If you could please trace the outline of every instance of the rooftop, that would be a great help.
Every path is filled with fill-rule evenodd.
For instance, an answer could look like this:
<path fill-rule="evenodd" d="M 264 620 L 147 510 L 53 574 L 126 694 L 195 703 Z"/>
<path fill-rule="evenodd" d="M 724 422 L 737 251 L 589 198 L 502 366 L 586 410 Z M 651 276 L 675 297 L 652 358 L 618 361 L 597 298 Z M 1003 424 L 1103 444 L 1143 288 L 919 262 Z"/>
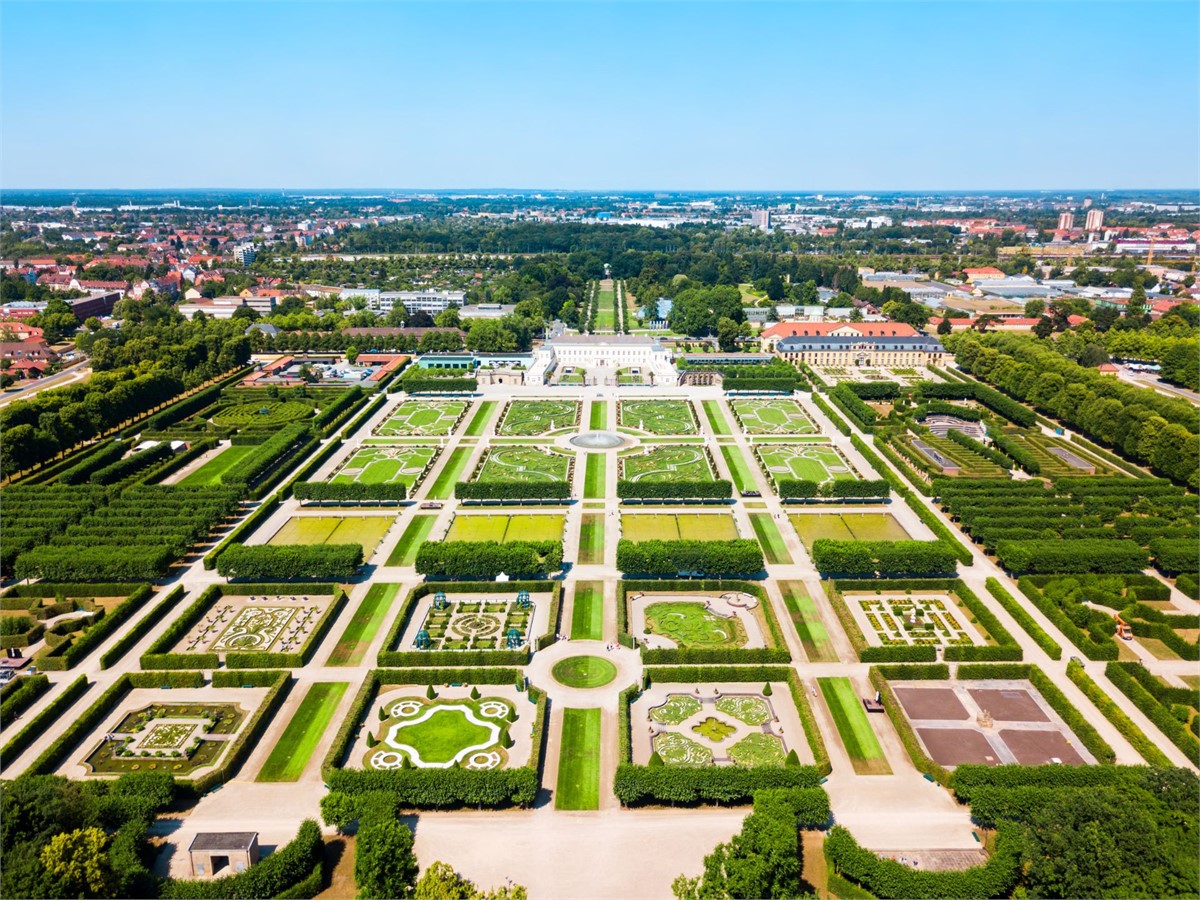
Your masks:
<path fill-rule="evenodd" d="M 200 851 L 248 850 L 258 838 L 258 832 L 216 832 L 206 833 L 202 832 L 196 834 L 189 846 L 189 852 Z"/>

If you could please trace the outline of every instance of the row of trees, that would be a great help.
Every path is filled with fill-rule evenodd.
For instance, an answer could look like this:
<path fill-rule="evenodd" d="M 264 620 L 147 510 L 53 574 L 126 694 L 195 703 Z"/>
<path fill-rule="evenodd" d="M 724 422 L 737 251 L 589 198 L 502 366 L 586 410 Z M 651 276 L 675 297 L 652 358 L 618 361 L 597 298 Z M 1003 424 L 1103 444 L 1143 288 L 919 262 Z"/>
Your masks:
<path fill-rule="evenodd" d="M 558 541 L 515 541 L 502 544 L 490 541 L 443 541 L 423 543 L 418 551 L 415 562 L 416 572 L 429 577 L 462 580 L 491 580 L 502 573 L 517 578 L 541 577 L 561 570 L 563 558 L 562 544 Z"/>
<path fill-rule="evenodd" d="M 762 572 L 764 565 L 762 550 L 757 541 L 745 539 L 726 541 L 701 541 L 687 540 L 634 542 L 627 539 L 620 539 L 617 550 L 617 567 L 628 575 L 656 577 L 676 577 L 681 574 L 720 577 L 755 576 Z"/>
<path fill-rule="evenodd" d="M 821 539 L 814 541 L 812 552 L 814 565 L 825 577 L 862 578 L 916 578 L 953 577 L 956 572 L 956 555 L 953 549 L 940 541 L 872 541 Z"/>
<path fill-rule="evenodd" d="M 289 580 L 345 581 L 354 577 L 363 561 L 362 544 L 345 544 L 255 545 L 232 544 L 217 557 L 216 567 L 219 574 L 230 579 L 256 580 L 262 582 Z"/>

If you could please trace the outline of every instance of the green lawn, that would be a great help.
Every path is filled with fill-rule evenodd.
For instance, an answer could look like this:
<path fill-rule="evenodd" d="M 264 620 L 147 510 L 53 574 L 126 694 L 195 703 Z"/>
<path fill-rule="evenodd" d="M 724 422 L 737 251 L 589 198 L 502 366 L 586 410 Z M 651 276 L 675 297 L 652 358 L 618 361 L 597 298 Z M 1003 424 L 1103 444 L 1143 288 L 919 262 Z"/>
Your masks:
<path fill-rule="evenodd" d="M 432 401 L 428 400 L 405 400 L 396 407 L 388 418 L 376 428 L 374 433 L 381 436 L 410 435 L 450 435 L 470 404 L 463 400 Z"/>
<path fill-rule="evenodd" d="M 559 767 L 555 795 L 555 808 L 565 810 L 596 810 L 599 805 L 601 710 L 597 709 L 564 709 L 559 757 Z"/>
<path fill-rule="evenodd" d="M 604 513 L 583 514 L 581 525 L 581 533 L 579 547 L 579 563 L 583 565 L 602 564 L 604 555 Z"/>
<path fill-rule="evenodd" d="M 181 480 L 178 484 L 182 486 L 210 486 L 220 484 L 223 476 L 238 465 L 244 458 L 257 449 L 257 445 L 232 445 Z"/>
<path fill-rule="evenodd" d="M 731 406 L 744 431 L 749 434 L 804 434 L 816 432 L 816 428 L 795 400 L 785 398 L 767 399 L 736 398 L 731 401 Z"/>
<path fill-rule="evenodd" d="M 371 585 L 365 597 L 343 632 L 329 658 L 327 666 L 356 665 L 362 662 L 369 644 L 385 620 L 391 604 L 401 585 L 395 584 L 376 583 Z"/>
<path fill-rule="evenodd" d="M 343 544 L 360 543 L 363 548 L 364 558 L 370 557 L 393 522 L 391 516 L 297 516 L 288 520 L 267 542 L 271 545 L 323 544 Z"/>
<path fill-rule="evenodd" d="M 400 539 L 385 565 L 390 566 L 410 566 L 414 563 L 417 552 L 432 530 L 437 517 L 433 515 L 416 515 L 406 528 Z"/>
<path fill-rule="evenodd" d="M 820 483 L 836 479 L 853 480 L 858 477 L 847 460 L 831 445 L 764 445 L 756 448 L 765 468 L 774 480 L 793 479 L 812 481 Z"/>
<path fill-rule="evenodd" d="M 339 702 L 349 685 L 344 682 L 332 683 L 317 683 L 312 685 L 264 764 L 256 780 L 262 782 L 294 782 L 300 778 L 318 742 L 327 730 Z"/>
<path fill-rule="evenodd" d="M 463 436 L 468 436 L 477 437 L 483 434 L 494 410 L 497 405 L 497 401 L 484 401 L 477 409 L 465 431 Z"/>
<path fill-rule="evenodd" d="M 486 726 L 473 724 L 461 710 L 448 708 L 444 706 L 435 706 L 433 714 L 427 720 L 399 726 L 394 733 L 396 743 L 409 746 L 417 753 L 422 763 L 431 764 L 447 763 L 454 759 L 463 748 L 487 744 L 492 733 Z"/>
<path fill-rule="evenodd" d="M 622 537 L 635 542 L 654 540 L 677 540 L 726 541 L 739 539 L 739 535 L 732 516 L 718 513 L 707 514 L 636 513 L 621 515 Z"/>
<path fill-rule="evenodd" d="M 702 404 L 711 429 L 717 435 L 731 435 L 732 431 L 718 400 L 709 400 L 704 400 Z"/>
<path fill-rule="evenodd" d="M 819 617 L 816 607 L 802 582 L 794 581 L 780 581 L 779 586 L 792 621 L 796 629 L 806 656 L 810 662 L 837 662 L 837 657 L 827 632 Z"/>
<path fill-rule="evenodd" d="M 709 482 L 715 480 L 704 447 L 658 445 L 621 458 L 621 475 L 625 480 L 634 481 L 672 482 L 689 481 Z"/>
<path fill-rule="evenodd" d="M 448 500 L 452 495 L 454 486 L 457 481 L 461 480 L 473 448 L 465 447 L 459 447 L 454 450 L 446 461 L 440 473 L 428 491 L 427 498 L 434 500 Z"/>
<path fill-rule="evenodd" d="M 812 543 L 819 538 L 827 538 L 837 540 L 905 540 L 910 538 L 907 532 L 892 515 L 885 513 L 812 513 L 808 514 L 792 514 L 789 518 L 802 542 L 811 550 Z"/>
<path fill-rule="evenodd" d="M 575 656 L 561 660 L 553 666 L 551 675 L 554 679 L 565 686 L 580 689 L 592 689 L 606 685 L 613 681 L 617 673 L 616 667 L 610 660 L 595 656 Z"/>
<path fill-rule="evenodd" d="M 570 640 L 601 640 L 603 635 L 603 583 L 595 581 L 581 581 L 576 584 L 570 634 Z"/>
<path fill-rule="evenodd" d="M 430 446 L 393 447 L 369 446 L 357 449 L 342 465 L 330 481 L 334 483 L 357 483 L 370 484 L 403 483 L 411 489 L 419 481 L 438 454 L 438 448 Z"/>
<path fill-rule="evenodd" d="M 746 630 L 738 618 L 725 619 L 707 610 L 701 602 L 689 601 L 666 601 L 652 603 L 645 607 L 646 626 L 651 632 L 668 638 L 682 649 L 696 648 L 711 649 L 744 647 L 747 641 Z"/>
<path fill-rule="evenodd" d="M 752 513 L 750 517 L 756 536 L 764 550 L 768 562 L 772 564 L 791 564 L 792 560 L 787 550 L 782 536 L 772 517 L 766 513 Z"/>
<path fill-rule="evenodd" d="M 562 541 L 564 528 L 564 516 L 560 514 L 526 514 L 504 515 L 478 514 L 459 514 L 453 520 L 446 539 L 453 541 L 494 541 L 502 543 L 516 541 Z"/>
<path fill-rule="evenodd" d="M 758 490 L 754 479 L 753 474 L 740 449 L 733 445 L 725 445 L 720 448 L 724 459 L 731 473 L 732 479 L 737 490 L 741 492 Z"/>
<path fill-rule="evenodd" d="M 590 454 L 586 455 L 585 470 L 584 499 L 603 499 L 605 495 L 606 457 L 600 454 Z"/>
<path fill-rule="evenodd" d="M 589 419 L 589 428 L 592 430 L 601 430 L 607 428 L 607 403 L 603 401 L 595 401 L 590 404 Z"/>
<path fill-rule="evenodd" d="M 615 300 L 615 290 L 599 290 L 597 298 L 598 309 L 596 318 L 595 331 L 600 332 L 611 332 L 615 330 L 616 319 Z"/>
<path fill-rule="evenodd" d="M 891 774 L 891 770 L 859 697 L 849 678 L 818 678 L 818 683 L 848 755 L 857 775 Z"/>
<path fill-rule="evenodd" d="M 630 400 L 619 402 L 619 417 L 620 425 L 658 435 L 688 435 L 697 433 L 698 429 L 690 403 L 685 400 Z"/>

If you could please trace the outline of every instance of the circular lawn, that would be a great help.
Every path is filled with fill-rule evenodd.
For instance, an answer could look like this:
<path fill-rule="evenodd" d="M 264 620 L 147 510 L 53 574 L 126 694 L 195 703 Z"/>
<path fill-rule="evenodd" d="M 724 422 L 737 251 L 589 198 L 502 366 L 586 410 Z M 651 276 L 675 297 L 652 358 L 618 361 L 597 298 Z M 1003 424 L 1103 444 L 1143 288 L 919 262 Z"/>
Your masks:
<path fill-rule="evenodd" d="M 559 682 L 568 687 L 584 689 L 597 688 L 608 684 L 613 681 L 617 673 L 616 666 L 608 660 L 593 656 L 576 656 L 561 660 L 552 667 L 552 675 Z"/>

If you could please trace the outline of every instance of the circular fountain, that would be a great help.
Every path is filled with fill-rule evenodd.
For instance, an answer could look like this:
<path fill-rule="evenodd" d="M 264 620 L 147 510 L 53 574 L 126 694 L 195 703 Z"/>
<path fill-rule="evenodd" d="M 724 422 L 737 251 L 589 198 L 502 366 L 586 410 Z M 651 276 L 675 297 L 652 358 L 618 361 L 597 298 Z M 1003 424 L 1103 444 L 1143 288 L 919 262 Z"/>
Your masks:
<path fill-rule="evenodd" d="M 568 442 L 571 446 L 593 452 L 601 452 L 623 447 L 630 443 L 627 438 L 619 434 L 609 431 L 594 430 L 580 433 L 570 438 Z"/>

